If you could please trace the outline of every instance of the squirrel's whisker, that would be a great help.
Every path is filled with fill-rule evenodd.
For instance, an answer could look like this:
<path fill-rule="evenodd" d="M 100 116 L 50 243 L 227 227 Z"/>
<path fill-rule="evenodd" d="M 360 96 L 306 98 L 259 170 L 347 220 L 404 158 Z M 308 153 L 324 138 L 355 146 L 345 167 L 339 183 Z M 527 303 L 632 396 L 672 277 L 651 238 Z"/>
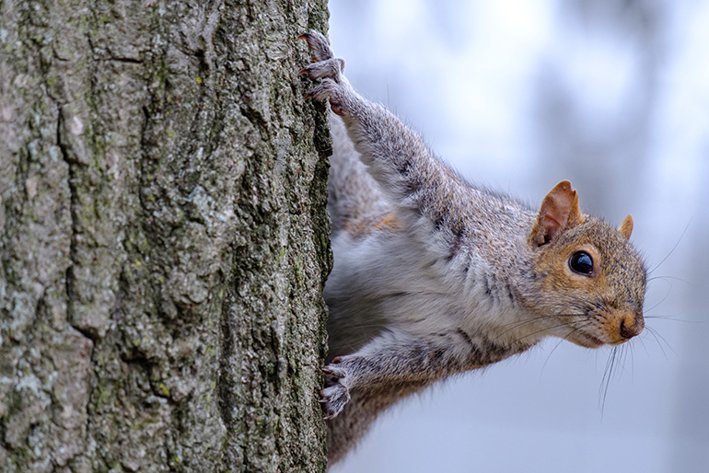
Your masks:
<path fill-rule="evenodd" d="M 691 218 L 685 226 L 677 241 L 672 248 L 664 258 L 657 264 L 649 270 L 647 272 L 648 275 L 650 275 L 662 266 L 674 252 L 676 250 L 683 239 L 691 223 Z"/>
<path fill-rule="evenodd" d="M 672 281 L 668 281 L 670 282 L 667 282 L 668 286 L 668 288 L 661 300 L 654 304 L 649 308 L 644 311 L 648 312 L 653 310 L 658 307 L 667 300 L 672 290 L 673 286 L 673 285 Z"/>
<path fill-rule="evenodd" d="M 552 355 L 557 349 L 566 339 L 566 337 L 567 337 L 574 333 L 577 329 L 570 331 L 565 337 L 560 339 L 554 346 L 546 358 L 544 362 L 540 371 L 540 380 L 547 365 Z"/>
<path fill-rule="evenodd" d="M 599 390 L 601 409 L 601 414 L 603 415 L 604 410 L 610 384 L 614 368 L 617 352 L 618 346 L 613 347 L 609 356 Z"/>
<path fill-rule="evenodd" d="M 691 287 L 696 287 L 697 285 L 696 283 L 683 278 L 678 277 L 674 276 L 655 276 L 647 279 L 648 284 L 652 282 L 660 280 L 661 281 L 669 280 L 683 283 Z"/>
<path fill-rule="evenodd" d="M 520 342 L 527 338 L 546 332 L 560 328 L 567 327 L 573 327 L 572 322 L 568 322 L 557 325 L 532 332 L 521 337 L 517 340 Z M 587 327 L 591 325 L 591 321 L 585 321 L 572 332 L 573 334 L 576 330 L 580 330 Z"/>
<path fill-rule="evenodd" d="M 647 331 L 653 338 L 655 342 L 660 349 L 663 354 L 664 358 L 669 361 L 669 357 L 668 355 L 654 330 L 649 326 L 646 326 Z M 639 339 L 642 340 L 642 338 Z"/>
<path fill-rule="evenodd" d="M 660 341 L 664 342 L 668 349 L 676 356 L 678 356 L 676 352 L 669 342 L 668 342 L 666 338 L 655 329 L 649 326 L 646 326 L 646 327 L 651 335 L 652 334 L 658 342 L 658 345 Z"/>
<path fill-rule="evenodd" d="M 695 324 L 704 324 L 709 323 L 709 320 L 695 320 L 678 318 L 673 316 L 668 316 L 662 315 L 656 314 L 658 315 L 644 315 L 644 319 L 656 319 L 665 321 L 669 321 L 682 323 Z"/>
<path fill-rule="evenodd" d="M 568 339 L 566 338 L 583 329 L 580 327 L 572 330 L 566 334 L 556 343 L 546 358 L 542 366 L 540 373 L 540 379 L 546 366 L 552 355 L 563 342 Z"/>

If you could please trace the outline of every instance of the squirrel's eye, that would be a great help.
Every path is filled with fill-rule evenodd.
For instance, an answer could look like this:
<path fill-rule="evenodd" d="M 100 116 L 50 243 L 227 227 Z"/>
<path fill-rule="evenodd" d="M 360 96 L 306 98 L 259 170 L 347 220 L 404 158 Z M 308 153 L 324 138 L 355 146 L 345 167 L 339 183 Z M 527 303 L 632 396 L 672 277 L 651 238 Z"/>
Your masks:
<path fill-rule="evenodd" d="M 584 251 L 578 251 L 573 253 L 569 260 L 569 265 L 571 269 L 575 272 L 579 274 L 586 275 L 590 275 L 593 271 L 593 260 L 590 254 Z"/>

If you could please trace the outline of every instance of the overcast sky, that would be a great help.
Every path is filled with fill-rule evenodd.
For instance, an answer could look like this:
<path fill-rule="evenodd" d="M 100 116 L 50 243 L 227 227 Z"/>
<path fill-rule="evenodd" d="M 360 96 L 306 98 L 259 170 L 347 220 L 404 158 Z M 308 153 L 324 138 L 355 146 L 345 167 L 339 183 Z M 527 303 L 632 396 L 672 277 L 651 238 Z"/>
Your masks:
<path fill-rule="evenodd" d="M 504 190 L 535 204 L 558 181 L 569 177 L 579 190 L 582 208 L 618 224 L 626 213 L 635 215 L 634 241 L 653 270 L 646 302 L 647 331 L 630 343 L 617 363 L 602 409 L 603 378 L 610 350 L 593 351 L 552 340 L 525 355 L 439 385 L 387 412 L 358 449 L 334 473 L 377 472 L 659 472 L 706 473 L 709 469 L 709 324 L 704 301 L 708 293 L 709 160 L 709 1 L 509 0 L 459 2 L 415 0 L 331 0 L 330 36 L 337 54 L 347 60 L 346 73 L 359 92 L 388 106 L 424 135 L 431 147 L 472 181 Z"/>

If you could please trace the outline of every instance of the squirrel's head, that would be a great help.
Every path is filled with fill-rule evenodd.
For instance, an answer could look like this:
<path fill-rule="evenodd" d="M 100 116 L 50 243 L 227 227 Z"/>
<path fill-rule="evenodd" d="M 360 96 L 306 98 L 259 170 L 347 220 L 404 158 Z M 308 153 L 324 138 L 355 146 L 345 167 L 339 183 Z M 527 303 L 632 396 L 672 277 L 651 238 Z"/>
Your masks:
<path fill-rule="evenodd" d="M 545 333 L 563 338 L 585 347 L 596 347 L 606 344 L 620 344 L 639 334 L 644 329 L 643 308 L 647 274 L 644 264 L 629 240 L 633 227 L 633 219 L 629 214 L 617 229 L 601 220 L 581 213 L 576 192 L 569 181 L 561 181 L 544 198 L 527 241 L 532 248 L 536 290 L 528 303 L 530 311 L 547 322 Z"/>

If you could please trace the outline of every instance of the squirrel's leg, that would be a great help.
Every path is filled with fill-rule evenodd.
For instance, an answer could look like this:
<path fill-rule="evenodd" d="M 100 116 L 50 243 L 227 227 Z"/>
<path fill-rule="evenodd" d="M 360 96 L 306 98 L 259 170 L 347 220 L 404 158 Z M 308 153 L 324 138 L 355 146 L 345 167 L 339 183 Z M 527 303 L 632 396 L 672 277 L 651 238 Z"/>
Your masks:
<path fill-rule="evenodd" d="M 326 376 L 325 388 L 321 392 L 323 408 L 327 419 L 338 415 L 350 399 L 350 392 L 359 390 L 363 391 L 389 387 L 398 389 L 408 384 L 422 385 L 466 368 L 467 357 L 450 345 L 389 333 L 373 340 L 357 352 L 349 355 L 334 358 L 323 370 Z"/>
<path fill-rule="evenodd" d="M 300 73 L 318 82 L 308 93 L 309 97 L 322 101 L 329 100 L 332 110 L 343 118 L 350 136 L 371 174 L 380 185 L 383 192 L 396 207 L 400 216 L 411 221 L 410 228 L 418 228 L 421 220 L 427 221 L 425 240 L 430 241 L 431 232 L 442 231 L 448 247 L 455 247 L 465 229 L 465 212 L 460 203 L 468 201 L 469 188 L 452 170 L 432 154 L 418 134 L 409 129 L 393 114 L 380 105 L 369 101 L 358 94 L 351 86 L 343 74 L 344 61 L 334 56 L 325 37 L 315 31 L 300 36 L 309 44 L 315 62 L 305 67 Z"/>

